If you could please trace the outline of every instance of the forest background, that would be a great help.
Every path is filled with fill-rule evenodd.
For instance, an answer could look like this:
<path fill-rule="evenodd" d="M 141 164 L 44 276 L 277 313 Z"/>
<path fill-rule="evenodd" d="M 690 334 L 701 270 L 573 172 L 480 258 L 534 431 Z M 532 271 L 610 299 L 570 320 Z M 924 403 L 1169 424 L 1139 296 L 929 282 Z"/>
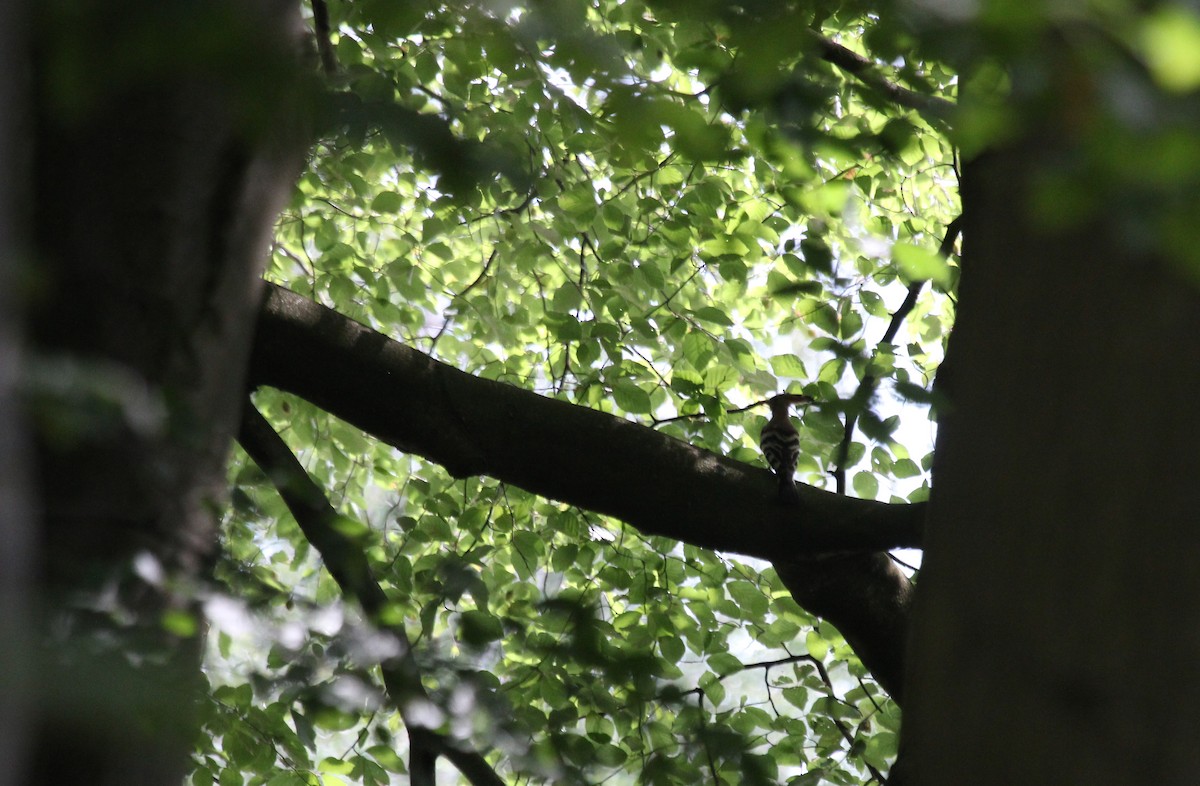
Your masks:
<path fill-rule="evenodd" d="M 364 783 L 1189 783 L 1195 780 L 1200 602 L 1190 469 L 1195 456 L 1200 198 L 1200 15 L 1184 2 L 556 2 L 452 4 L 267 0 L 185 3 L 10 2 L 0 38 L 0 471 L 4 783 L 271 784 Z M 756 445 L 767 397 L 787 389 L 814 397 L 799 413 L 801 503 L 780 506 Z M 919 578 L 896 558 L 893 549 L 922 549 Z"/>

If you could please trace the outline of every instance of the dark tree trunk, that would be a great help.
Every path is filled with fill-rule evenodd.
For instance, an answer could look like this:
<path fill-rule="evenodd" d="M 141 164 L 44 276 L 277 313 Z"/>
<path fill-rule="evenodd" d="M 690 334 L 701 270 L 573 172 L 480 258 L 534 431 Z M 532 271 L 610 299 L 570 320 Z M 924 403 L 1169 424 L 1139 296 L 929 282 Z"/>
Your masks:
<path fill-rule="evenodd" d="M 1191 784 L 1200 770 L 1200 748 L 1196 747 L 1200 651 L 1200 539 L 1193 477 L 1198 421 L 1200 294 L 1178 268 L 1132 251 L 1117 203 L 1085 224 L 1056 232 L 1031 214 L 1036 178 L 1071 160 L 1061 127 L 969 164 L 964 185 L 966 220 L 959 316 L 942 377 L 948 402 L 941 421 L 923 568 L 917 591 L 904 731 L 905 784 Z"/>
<path fill-rule="evenodd" d="M 35 494 L 42 555 L 38 570 L 47 651 L 39 655 L 41 716 L 31 783 L 179 784 L 192 739 L 201 636 L 177 622 L 193 610 L 172 590 L 203 578 L 212 551 L 228 447 L 237 427 L 260 276 L 274 217 L 296 170 L 298 145 L 295 111 L 296 7 L 285 0 L 175 5 L 127 0 L 120 2 L 49 3 L 39 9 L 34 59 L 32 209 L 35 262 L 28 304 L 32 363 L 30 412 L 38 459 Z M 171 631 L 160 624 L 165 612 L 177 614 Z"/>
<path fill-rule="evenodd" d="M 0 1 L 0 66 L 0 118 L 0 786 L 15 786 L 28 759 L 28 721 L 32 704 L 28 692 L 29 674 L 27 660 L 30 566 L 35 556 L 29 501 L 28 448 L 20 414 L 19 385 L 21 349 L 21 312 L 16 287 L 20 278 L 18 266 L 26 251 L 22 211 L 27 202 L 25 161 L 21 153 L 27 146 L 25 69 L 27 18 L 23 3 Z"/>

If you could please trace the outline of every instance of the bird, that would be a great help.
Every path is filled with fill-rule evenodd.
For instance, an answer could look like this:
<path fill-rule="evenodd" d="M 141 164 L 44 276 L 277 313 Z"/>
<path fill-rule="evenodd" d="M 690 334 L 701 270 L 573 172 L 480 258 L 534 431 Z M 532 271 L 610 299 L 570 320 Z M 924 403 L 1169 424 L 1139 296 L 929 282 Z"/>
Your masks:
<path fill-rule="evenodd" d="M 761 432 L 760 447 L 768 464 L 779 480 L 778 492 L 780 503 L 792 505 L 799 503 L 799 496 L 793 478 L 799 455 L 799 435 L 790 418 L 790 405 L 811 403 L 813 399 L 807 395 L 784 393 L 774 396 L 766 401 L 771 411 L 771 417 Z"/>

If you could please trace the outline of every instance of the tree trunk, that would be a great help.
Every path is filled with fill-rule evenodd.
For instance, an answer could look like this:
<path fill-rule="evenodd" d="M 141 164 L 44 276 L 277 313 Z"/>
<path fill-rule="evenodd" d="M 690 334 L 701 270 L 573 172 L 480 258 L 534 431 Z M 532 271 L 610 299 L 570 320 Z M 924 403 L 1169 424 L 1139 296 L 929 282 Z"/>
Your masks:
<path fill-rule="evenodd" d="M 19 379 L 21 363 L 21 313 L 16 288 L 20 279 L 18 266 L 27 249 L 20 213 L 27 202 L 25 158 L 18 152 L 27 148 L 25 62 L 29 42 L 24 38 L 28 20 L 23 3 L 0 1 L 0 63 L 0 125 L 0 764 L 0 786 L 16 785 L 28 759 L 29 671 L 27 659 L 30 565 L 35 555 L 29 505 L 28 447 L 19 409 Z"/>
<path fill-rule="evenodd" d="M 968 166 L 963 192 L 966 220 L 959 314 L 941 382 L 948 400 L 940 423 L 924 565 L 917 590 L 904 731 L 905 784 L 1193 784 L 1200 767 L 1196 705 L 1200 704 L 1200 572 L 1195 564 L 1200 545 L 1192 471 L 1200 422 L 1196 401 L 1200 378 L 1194 343 L 1200 334 L 1200 300 L 1195 283 L 1162 260 L 1139 254 L 1122 226 L 1119 203 L 1084 225 L 1054 232 L 1032 213 L 1037 178 L 1070 159 L 1062 129 L 1025 140 Z"/>
<path fill-rule="evenodd" d="M 179 784 L 192 740 L 202 628 L 180 589 L 204 578 L 213 546 L 227 451 L 240 415 L 245 370 L 271 224 L 299 163 L 294 100 L 296 7 L 280 0 L 179 5 L 127 0 L 120 2 L 51 3 L 39 8 L 34 90 L 33 233 L 36 259 L 29 307 L 32 354 L 30 417 L 35 427 L 39 516 L 44 653 L 39 654 L 41 716 L 31 783 Z"/>

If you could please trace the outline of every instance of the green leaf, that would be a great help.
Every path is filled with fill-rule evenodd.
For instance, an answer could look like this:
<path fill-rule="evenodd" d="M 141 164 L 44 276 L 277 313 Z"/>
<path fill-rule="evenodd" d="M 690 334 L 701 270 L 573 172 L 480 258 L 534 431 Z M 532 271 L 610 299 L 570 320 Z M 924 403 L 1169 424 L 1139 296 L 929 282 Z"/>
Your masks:
<path fill-rule="evenodd" d="M 164 611 L 161 617 L 161 624 L 163 629 L 175 636 L 182 638 L 189 638 L 195 635 L 198 629 L 198 624 L 194 615 L 187 611 L 179 609 Z"/>
<path fill-rule="evenodd" d="M 782 694 L 785 700 L 800 710 L 805 711 L 808 709 L 809 694 L 806 688 L 800 687 L 790 687 L 782 689 Z"/>
<path fill-rule="evenodd" d="M 407 769 L 403 759 L 399 756 L 393 748 L 385 745 L 376 745 L 367 749 L 367 753 L 381 766 L 386 770 L 392 772 L 402 774 L 406 773 Z"/>
<path fill-rule="evenodd" d="M 518 550 L 526 559 L 535 560 L 544 553 L 545 543 L 542 537 L 533 531 L 523 530 L 515 533 L 513 539 Z"/>
<path fill-rule="evenodd" d="M 770 359 L 770 363 L 772 370 L 777 376 L 804 379 L 808 377 L 807 372 L 801 360 L 795 355 L 788 354 L 774 356 Z"/>
<path fill-rule="evenodd" d="M 406 36 L 416 25 L 422 19 L 418 9 L 410 7 L 406 4 L 389 2 L 385 0 L 364 0 L 362 13 L 365 20 L 371 24 L 375 31 L 386 38 L 395 39 Z"/>
<path fill-rule="evenodd" d="M 683 337 L 683 347 L 684 357 L 697 369 L 703 369 L 715 355 L 715 348 L 711 338 L 707 335 L 698 331 L 690 331 Z"/>
<path fill-rule="evenodd" d="M 741 257 L 749 253 L 749 247 L 737 237 L 729 236 L 722 236 L 705 241 L 701 245 L 701 252 L 712 257 L 718 257 L 726 255 Z"/>
<path fill-rule="evenodd" d="M 875 499 L 878 494 L 879 486 L 878 480 L 874 474 L 866 471 L 855 473 L 853 480 L 853 487 L 857 495 L 863 499 Z"/>
<path fill-rule="evenodd" d="M 745 581 L 730 583 L 727 588 L 734 600 L 742 610 L 743 616 L 747 618 L 760 619 L 766 614 L 768 607 L 768 600 L 761 590 L 755 585 Z"/>
<path fill-rule="evenodd" d="M 810 630 L 806 637 L 805 643 L 808 654 L 819 660 L 824 660 L 829 651 L 829 642 L 820 636 L 816 630 Z"/>
<path fill-rule="evenodd" d="M 275 774 L 270 779 L 266 781 L 266 786 L 308 786 L 307 781 L 300 775 L 294 772 L 288 771 L 283 771 Z"/>
<path fill-rule="evenodd" d="M 781 275 L 780 280 L 768 281 L 768 288 L 772 296 L 779 298 L 784 298 L 801 295 L 818 296 L 822 294 L 824 287 L 820 282 L 807 280 L 792 280 L 784 279 Z"/>
<path fill-rule="evenodd" d="M 652 406 L 649 395 L 634 384 L 624 380 L 619 380 L 614 383 L 612 391 L 614 400 L 618 407 L 627 412 L 634 414 L 647 414 L 651 412 Z"/>
<path fill-rule="evenodd" d="M 665 637 L 658 640 L 659 645 L 662 656 L 669 661 L 674 662 L 678 662 L 684 657 L 685 651 L 685 646 L 682 639 L 675 637 Z"/>
<path fill-rule="evenodd" d="M 384 191 L 377 194 L 373 199 L 370 206 L 371 212 L 377 215 L 382 214 L 396 213 L 403 207 L 404 201 L 400 194 L 392 191 Z"/>
<path fill-rule="evenodd" d="M 727 327 L 732 326 L 734 322 L 725 311 L 712 306 L 705 306 L 694 310 L 694 315 L 698 320 L 715 324 Z"/>
<path fill-rule="evenodd" d="M 726 676 L 740 671 L 744 668 L 742 662 L 732 654 L 727 652 L 723 652 L 712 656 L 708 659 L 707 663 L 710 668 L 720 676 Z"/>
<path fill-rule="evenodd" d="M 804 260 L 811 270 L 822 272 L 831 272 L 833 256 L 827 243 L 822 238 L 805 238 L 799 246 Z"/>
<path fill-rule="evenodd" d="M 480 648 L 503 637 L 504 631 L 500 620 L 485 611 L 475 610 L 464 611 L 460 616 L 460 632 L 462 641 L 470 646 Z"/>
<path fill-rule="evenodd" d="M 1157 10 L 1144 19 L 1140 33 L 1143 53 L 1156 80 L 1167 89 L 1182 93 L 1200 87 L 1200 16 L 1192 9 L 1177 5 L 1168 5 Z"/>
<path fill-rule="evenodd" d="M 869 737 L 863 750 L 863 759 L 875 767 L 881 769 L 886 769 L 896 757 L 898 746 L 898 735 L 890 731 L 880 731 Z"/>
<path fill-rule="evenodd" d="M 326 757 L 320 761 L 318 768 L 321 772 L 338 775 L 349 775 L 353 770 L 353 764 L 348 761 Z"/>
<path fill-rule="evenodd" d="M 951 280 L 950 268 L 946 260 L 937 253 L 926 248 L 906 243 L 897 243 L 893 248 L 893 256 L 907 280 L 912 281 L 930 280 L 942 286 L 947 286 Z"/>
<path fill-rule="evenodd" d="M 724 685 L 720 681 L 712 680 L 707 685 L 703 685 L 705 697 L 713 706 L 719 705 L 725 700 L 726 692 Z"/>

